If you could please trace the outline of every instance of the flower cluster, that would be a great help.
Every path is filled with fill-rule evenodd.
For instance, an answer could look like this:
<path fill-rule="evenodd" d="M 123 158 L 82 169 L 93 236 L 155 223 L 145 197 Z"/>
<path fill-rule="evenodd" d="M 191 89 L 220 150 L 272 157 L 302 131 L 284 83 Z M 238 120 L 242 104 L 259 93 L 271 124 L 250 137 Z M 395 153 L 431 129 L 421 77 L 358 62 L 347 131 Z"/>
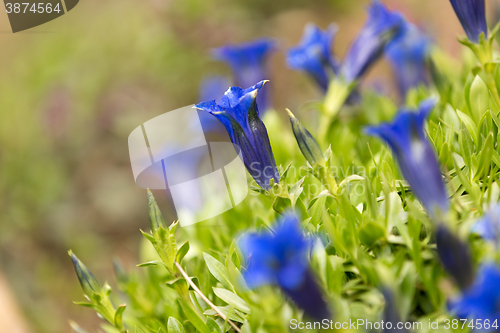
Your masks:
<path fill-rule="evenodd" d="M 403 33 L 405 21 L 401 13 L 389 11 L 380 1 L 373 1 L 368 9 L 368 19 L 349 49 L 343 61 L 339 63 L 331 53 L 333 39 L 337 32 L 337 28 L 333 24 L 324 32 L 313 25 L 306 26 L 303 38 L 299 46 L 289 50 L 287 58 L 290 68 L 302 70 L 311 75 L 322 89 L 326 91 L 333 76 L 338 76 L 343 80 L 349 83 L 361 79 L 368 70 L 380 57 L 386 48 Z"/>
<path fill-rule="evenodd" d="M 136 325 L 136 331 L 201 332 L 286 332 L 292 319 L 335 320 L 339 323 L 362 317 L 381 318 L 394 326 L 407 319 L 419 324 L 431 318 L 487 319 L 496 330 L 500 324 L 500 204 L 499 168 L 500 154 L 498 103 L 499 67 L 494 55 L 485 22 L 484 1 L 468 0 L 450 1 L 470 40 L 466 45 L 473 48 L 481 66 L 463 66 L 461 75 L 451 71 L 436 54 L 430 38 L 401 14 L 374 0 L 369 6 L 367 20 L 341 61 L 331 52 L 338 30 L 335 24 L 323 30 L 312 24 L 307 25 L 301 43 L 287 51 L 287 66 L 308 73 L 325 94 L 322 102 L 311 104 L 311 114 L 294 114 L 286 108 L 291 126 L 287 131 L 262 94 L 269 75 L 265 59 L 277 47 L 273 39 L 265 39 L 216 49 L 213 56 L 228 63 L 233 72 L 233 83 L 229 84 L 224 77 L 209 80 L 202 90 L 205 100 L 194 107 L 220 122 L 238 151 L 248 172 L 260 188 L 254 187 L 255 195 L 225 214 L 215 217 L 226 229 L 198 227 L 177 232 L 177 222 L 168 227 L 150 191 L 148 195 L 152 233 L 143 233 L 158 254 L 140 266 L 159 266 L 163 272 L 150 271 L 145 292 L 120 268 L 120 286 L 131 299 L 134 308 L 127 325 L 123 325 L 121 315 L 125 308 L 112 306 L 107 287 L 101 287 L 90 271 L 72 254 L 72 259 L 83 289 L 93 308 L 121 333 Z M 401 98 L 396 102 L 382 93 L 368 94 L 358 85 L 368 71 L 385 53 L 392 67 Z M 333 168 L 360 165 L 371 171 L 364 175 L 332 174 Z M 305 177 L 292 174 L 293 165 L 300 162 L 307 171 Z M 176 237 L 194 238 L 177 247 Z M 356 95 L 361 103 L 344 107 Z M 313 193 L 305 184 L 320 189 Z M 437 74 L 445 79 L 435 83 Z M 356 192 L 357 186 L 363 187 L 363 193 Z M 269 109 L 265 116 L 258 109 Z"/>

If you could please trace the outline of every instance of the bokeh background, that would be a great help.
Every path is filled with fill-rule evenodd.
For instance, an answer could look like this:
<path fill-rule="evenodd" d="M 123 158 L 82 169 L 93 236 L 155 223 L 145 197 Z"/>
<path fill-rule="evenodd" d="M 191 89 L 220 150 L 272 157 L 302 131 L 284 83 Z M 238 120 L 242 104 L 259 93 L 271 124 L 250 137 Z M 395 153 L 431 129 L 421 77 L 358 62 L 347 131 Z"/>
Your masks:
<path fill-rule="evenodd" d="M 229 43 L 239 43 L 263 36 L 279 38 L 281 50 L 272 56 L 270 81 L 276 111 L 286 121 L 284 107 L 296 110 L 307 102 L 321 97 L 313 83 L 303 74 L 286 69 L 284 50 L 300 41 L 304 25 L 312 21 L 324 29 L 333 21 L 341 27 L 335 42 L 335 53 L 341 57 L 363 23 L 368 0 L 320 0 L 310 1 L 288 0 L 105 0 L 82 0 L 73 11 L 54 21 L 22 33 L 12 34 L 4 8 L 0 5 L 0 324 L 0 333 L 61 333 L 70 331 L 68 320 L 75 320 L 92 333 L 100 322 L 93 311 L 72 304 L 73 300 L 84 300 L 67 252 L 70 248 L 89 266 L 101 282 L 113 280 L 112 259 L 119 258 L 130 268 L 139 262 L 140 228 L 149 229 L 145 191 L 134 184 L 128 154 L 127 137 L 132 130 L 143 122 L 167 111 L 198 102 L 198 86 L 203 78 L 215 74 L 230 74 L 228 67 L 211 59 L 209 49 Z M 448 0 L 384 0 L 389 8 L 399 10 L 431 36 L 438 47 L 456 57 L 461 57 L 462 49 L 455 36 L 463 33 Z M 366 89 L 378 89 L 395 96 L 390 67 L 382 60 L 371 72 L 364 85 Z M 493 0 L 488 0 L 488 15 L 494 16 Z"/>

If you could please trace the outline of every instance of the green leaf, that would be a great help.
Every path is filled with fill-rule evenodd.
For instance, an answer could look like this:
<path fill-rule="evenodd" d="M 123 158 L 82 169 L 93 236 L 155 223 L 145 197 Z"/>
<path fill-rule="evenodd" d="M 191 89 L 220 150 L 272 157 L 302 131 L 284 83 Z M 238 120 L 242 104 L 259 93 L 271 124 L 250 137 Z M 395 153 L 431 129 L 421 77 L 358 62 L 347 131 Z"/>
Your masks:
<path fill-rule="evenodd" d="M 209 254 L 204 252 L 203 256 L 210 272 L 225 288 L 235 291 L 235 290 L 229 279 L 228 272 L 225 266 L 216 259 Z"/>
<path fill-rule="evenodd" d="M 252 333 L 252 330 L 248 321 L 246 319 L 244 323 L 241 327 L 241 333 Z"/>
<path fill-rule="evenodd" d="M 284 181 L 286 181 L 286 179 L 288 175 L 288 173 L 292 164 L 294 163 L 292 162 L 290 162 L 281 173 L 281 169 L 279 173 L 280 173 L 280 179 Z"/>
<path fill-rule="evenodd" d="M 314 204 L 315 204 L 318 199 L 325 197 L 330 197 L 335 198 L 330 193 L 328 190 L 325 190 L 321 192 L 315 197 L 310 201 L 307 209 L 310 210 Z"/>
<path fill-rule="evenodd" d="M 181 322 L 175 318 L 173 317 L 169 317 L 167 327 L 168 325 L 168 333 L 185 333 L 185 330 Z"/>
<path fill-rule="evenodd" d="M 213 333 L 222 333 L 222 332 L 219 326 L 213 319 L 209 318 L 207 318 L 207 322 L 206 323 L 209 328 L 212 332 Z"/>
<path fill-rule="evenodd" d="M 158 260 L 156 260 L 152 261 L 143 263 L 137 265 L 137 267 L 148 267 L 160 265 L 161 266 L 165 266 L 163 262 Z"/>
<path fill-rule="evenodd" d="M 95 306 L 91 303 L 85 302 L 72 302 L 76 305 L 77 305 L 89 308 L 93 308 Z"/>
<path fill-rule="evenodd" d="M 96 303 L 94 304 L 99 304 L 101 301 L 103 297 L 100 295 L 102 294 L 100 294 L 93 292 L 90 298 L 92 302 Z"/>
<path fill-rule="evenodd" d="M 178 304 L 179 304 L 184 314 L 191 323 L 196 329 L 202 333 L 212 333 L 211 331 L 205 323 L 197 313 L 188 305 L 182 300 L 178 300 Z"/>
<path fill-rule="evenodd" d="M 125 304 L 118 306 L 117 311 L 116 309 L 114 320 L 115 324 L 118 328 L 122 328 L 123 326 L 123 314 L 126 308 L 126 304 Z"/>
<path fill-rule="evenodd" d="M 166 229 L 168 227 L 166 222 L 157 204 L 151 191 L 148 189 L 147 191 L 148 201 L 149 217 L 152 234 L 155 235 L 158 229 L 162 228 Z"/>
<path fill-rule="evenodd" d="M 229 306 L 217 306 L 217 309 L 221 312 L 226 315 L 228 319 L 233 321 L 243 323 L 244 321 L 244 317 L 243 319 L 244 314 L 236 310 L 236 312 L 233 306 L 227 305 Z M 212 316 L 218 316 L 218 314 L 214 309 L 210 308 L 205 311 L 204 312 L 205 315 Z"/>
<path fill-rule="evenodd" d="M 492 155 L 494 151 L 493 142 L 493 135 L 494 134 L 490 133 L 485 141 L 485 143 L 480 154 L 478 164 L 478 171 L 476 175 L 475 176 L 476 179 L 480 178 L 483 174 L 486 175 L 486 174 L 490 168 L 491 161 L 492 159 Z"/>
<path fill-rule="evenodd" d="M 188 252 L 190 248 L 189 241 L 186 241 L 178 250 L 176 256 L 176 261 L 177 263 L 181 263 L 182 260 Z"/>
<path fill-rule="evenodd" d="M 273 209 L 278 213 L 283 215 L 287 212 L 292 212 L 292 201 L 288 198 L 281 197 L 277 196 L 273 204 Z"/>
<path fill-rule="evenodd" d="M 476 125 L 471 118 L 459 110 L 457 110 L 457 114 L 460 119 L 465 125 L 471 136 L 475 144 L 477 144 L 478 134 L 477 135 Z"/>
<path fill-rule="evenodd" d="M 250 308 L 244 300 L 235 294 L 225 289 L 213 287 L 213 290 L 216 295 L 221 299 L 230 305 L 241 311 L 245 313 L 250 313 L 251 309 Z"/>
<path fill-rule="evenodd" d="M 480 119 L 481 119 L 483 114 L 488 110 L 489 106 L 489 92 L 487 86 L 480 76 L 476 76 L 471 86 L 470 91 L 470 96 L 469 98 L 470 102 L 471 114 L 476 124 L 479 124 Z"/>
<path fill-rule="evenodd" d="M 152 235 L 141 230 L 140 231 L 144 237 L 148 240 L 154 245 L 157 243 L 155 239 Z"/>
<path fill-rule="evenodd" d="M 289 197 L 291 201 L 293 207 L 294 207 L 299 197 L 303 190 L 303 187 L 301 186 L 303 183 L 305 179 L 305 177 L 304 177 L 291 186 L 288 193 L 289 193 Z"/>
<path fill-rule="evenodd" d="M 379 239 L 384 237 L 385 235 L 384 228 L 373 222 L 368 222 L 360 228 L 359 233 L 359 237 L 361 242 L 365 245 L 369 247 L 373 246 L 376 242 Z"/>
<path fill-rule="evenodd" d="M 439 154 L 439 159 L 442 164 L 447 165 L 450 158 L 450 150 L 448 145 L 447 142 L 444 142 L 441 147 Z"/>
<path fill-rule="evenodd" d="M 467 129 L 462 122 L 461 127 L 458 139 L 461 152 L 462 156 L 464 160 L 467 165 L 472 166 L 472 156 L 475 152 L 475 149 L 474 144 L 470 135 Z"/>
<path fill-rule="evenodd" d="M 342 188 L 348 184 L 349 182 L 354 181 L 363 181 L 364 179 L 364 178 L 358 175 L 354 174 L 347 177 L 339 184 L 339 188 Z"/>

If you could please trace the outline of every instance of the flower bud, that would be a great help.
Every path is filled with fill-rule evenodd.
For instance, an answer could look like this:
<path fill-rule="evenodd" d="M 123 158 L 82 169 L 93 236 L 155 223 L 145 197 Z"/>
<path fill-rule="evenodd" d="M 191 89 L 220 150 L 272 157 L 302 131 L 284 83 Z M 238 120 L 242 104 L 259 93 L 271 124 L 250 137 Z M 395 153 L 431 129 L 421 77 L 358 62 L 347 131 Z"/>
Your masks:
<path fill-rule="evenodd" d="M 69 250 L 69 254 L 71 258 L 78 278 L 85 294 L 90 298 L 92 297 L 94 293 L 99 294 L 101 291 L 101 287 L 97 280 L 94 276 L 82 262 Z"/>
<path fill-rule="evenodd" d="M 149 217 L 151 228 L 152 233 L 155 234 L 160 228 L 164 228 L 166 231 L 168 228 L 167 224 L 159 208 L 151 191 L 148 189 L 147 191 L 148 201 Z"/>
<path fill-rule="evenodd" d="M 321 165 L 325 165 L 326 162 L 324 156 L 320 147 L 316 140 L 307 129 L 303 126 L 289 109 L 286 109 L 290 118 L 290 120 L 293 132 L 299 147 L 303 155 L 306 159 L 312 166 Z"/>

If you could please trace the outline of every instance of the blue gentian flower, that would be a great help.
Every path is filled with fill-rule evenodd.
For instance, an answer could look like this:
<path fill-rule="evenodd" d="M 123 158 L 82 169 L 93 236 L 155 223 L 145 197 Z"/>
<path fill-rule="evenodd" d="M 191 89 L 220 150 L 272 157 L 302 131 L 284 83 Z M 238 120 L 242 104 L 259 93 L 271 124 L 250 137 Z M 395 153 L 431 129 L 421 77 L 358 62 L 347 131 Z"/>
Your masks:
<path fill-rule="evenodd" d="M 449 230 L 449 228 L 442 224 L 437 227 L 435 236 L 436 240 L 437 252 L 442 264 L 445 269 L 455 280 L 460 287 L 463 290 L 469 287 L 473 281 L 474 277 L 473 272 L 473 265 L 469 248 L 464 241 L 463 241 L 456 235 Z"/>
<path fill-rule="evenodd" d="M 399 313 L 399 309 L 396 298 L 393 291 L 389 287 L 385 287 L 381 290 L 385 300 L 384 312 L 383 319 L 386 324 L 382 331 L 382 333 L 390 332 L 394 332 L 394 328 L 396 328 L 398 323 L 402 322 L 401 317 Z M 400 328 L 395 332 L 402 333 L 409 333 L 408 329 L 404 328 Z M 391 323 L 391 326 L 387 325 L 389 323 Z"/>
<path fill-rule="evenodd" d="M 477 221 L 471 230 L 476 233 L 486 240 L 494 241 L 498 244 L 500 241 L 500 204 L 491 209 L 485 216 Z"/>
<path fill-rule="evenodd" d="M 395 74 L 401 96 L 404 98 L 409 90 L 423 84 L 427 84 L 428 80 L 427 61 L 428 54 L 430 47 L 430 40 L 413 25 L 407 23 L 404 34 L 389 46 L 386 51 L 387 56 Z"/>
<path fill-rule="evenodd" d="M 412 110 L 400 110 L 398 114 L 392 123 L 386 123 L 376 126 L 367 128 L 366 133 L 370 135 L 378 136 L 388 144 L 397 158 L 403 176 L 408 182 L 416 195 L 430 214 L 435 214 L 437 209 L 446 212 L 449 206 L 448 199 L 437 158 L 429 140 L 424 131 L 424 123 L 428 115 L 432 111 L 437 101 L 431 98 L 420 103 L 417 113 Z"/>
<path fill-rule="evenodd" d="M 213 50 L 213 56 L 218 60 L 226 62 L 230 67 L 234 76 L 234 85 L 240 87 L 249 87 L 260 81 L 269 79 L 266 60 L 271 53 L 277 49 L 277 45 L 276 41 L 266 38 L 254 40 L 250 42 L 237 45 L 227 45 Z M 263 111 L 267 110 L 270 106 L 269 96 L 265 88 L 259 95 L 257 101 Z"/>
<path fill-rule="evenodd" d="M 390 11 L 382 4 L 378 1 L 374 0 L 368 9 L 369 13 L 368 19 L 360 32 L 348 51 L 340 70 L 340 74 L 346 82 L 356 81 L 362 77 L 373 63 L 377 61 L 384 52 L 384 48 L 390 44 L 393 40 L 399 36 L 403 29 L 405 18 L 399 13 Z"/>
<path fill-rule="evenodd" d="M 298 219 L 293 215 L 286 215 L 276 225 L 274 233 L 266 232 L 259 234 L 248 234 L 243 236 L 239 244 L 243 254 L 248 260 L 246 269 L 243 275 L 248 286 L 253 289 L 263 285 L 278 285 L 288 297 L 292 299 L 308 316 L 319 319 L 330 318 L 330 313 L 319 288 L 310 270 L 308 257 L 312 244 L 312 240 L 304 236 L 300 228 Z"/>
<path fill-rule="evenodd" d="M 270 180 L 273 178 L 275 183 L 279 183 L 279 174 L 277 170 L 266 127 L 260 118 L 256 98 L 259 91 L 267 81 L 262 81 L 246 89 L 242 89 L 238 87 L 232 87 L 227 90 L 218 103 L 214 100 L 200 103 L 195 106 L 195 108 L 208 112 L 217 118 L 225 127 L 233 144 L 235 144 L 241 151 L 241 155 L 244 163 L 248 171 L 260 187 L 269 191 L 270 188 Z"/>
<path fill-rule="evenodd" d="M 483 32 L 486 38 L 488 33 L 485 14 L 485 0 L 450 0 L 452 6 L 470 41 L 474 43 L 478 43 L 480 34 Z"/>
<path fill-rule="evenodd" d="M 308 24 L 305 28 L 303 37 L 299 45 L 288 50 L 287 57 L 288 66 L 293 69 L 304 71 L 310 75 L 322 89 L 326 92 L 333 73 L 338 73 L 339 65 L 332 55 L 331 51 L 333 40 L 338 30 L 336 26 L 332 24 L 324 31 L 323 31 L 313 24 Z"/>
<path fill-rule="evenodd" d="M 482 319 L 482 321 L 489 320 L 491 325 L 497 320 L 500 325 L 500 269 L 495 263 L 487 263 L 482 265 L 472 285 L 467 290 L 463 292 L 460 298 L 449 303 L 449 310 L 460 318 L 465 319 Z"/>

